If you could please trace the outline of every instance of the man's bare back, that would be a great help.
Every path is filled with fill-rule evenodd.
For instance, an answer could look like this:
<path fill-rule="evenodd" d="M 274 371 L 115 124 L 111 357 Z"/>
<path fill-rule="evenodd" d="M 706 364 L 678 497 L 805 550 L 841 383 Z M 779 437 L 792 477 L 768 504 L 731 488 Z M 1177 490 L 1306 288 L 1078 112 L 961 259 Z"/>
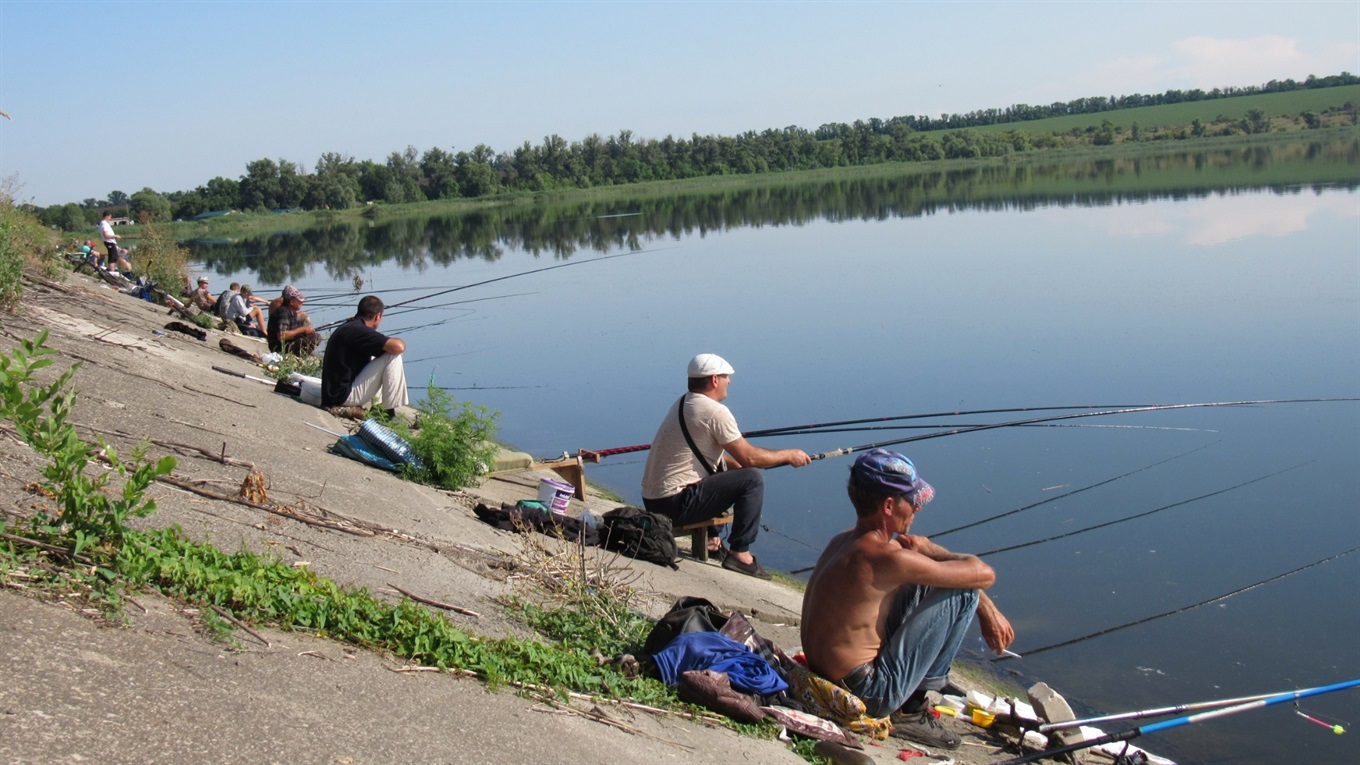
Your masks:
<path fill-rule="evenodd" d="M 810 668 L 822 676 L 836 682 L 858 666 L 874 660 L 886 637 L 887 615 L 895 589 L 902 584 L 888 574 L 894 567 L 884 564 L 894 555 L 907 552 L 897 543 L 876 532 L 865 533 L 853 528 L 834 537 L 818 561 L 804 595 L 801 632 L 805 655 L 819 658 Z"/>

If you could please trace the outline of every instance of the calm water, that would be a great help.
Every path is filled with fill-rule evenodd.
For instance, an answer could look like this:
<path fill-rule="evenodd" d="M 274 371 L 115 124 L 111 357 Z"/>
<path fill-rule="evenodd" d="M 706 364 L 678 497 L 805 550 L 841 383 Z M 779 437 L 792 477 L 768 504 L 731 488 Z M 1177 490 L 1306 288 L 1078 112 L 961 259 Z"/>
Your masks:
<path fill-rule="evenodd" d="M 1314 184 L 1290 181 L 1292 164 L 1246 156 L 1214 181 L 1203 162 L 1164 162 L 1091 173 L 1009 169 L 994 177 L 875 180 L 525 211 L 329 230 L 197 250 L 207 270 L 271 292 L 288 280 L 310 295 L 309 308 L 321 323 L 350 315 L 355 273 L 389 302 L 562 263 L 580 264 L 459 291 L 414 306 L 480 300 L 403 314 L 391 310 L 383 330 L 406 338 L 411 381 L 470 388 L 457 394 L 500 411 L 503 440 L 537 456 L 646 443 L 684 383 L 684 364 L 695 352 L 719 352 L 736 367 L 729 404 L 746 430 L 857 418 L 1002 407 L 1169 403 L 1360 396 L 1360 202 L 1354 144 L 1317 161 L 1351 179 Z M 1005 428 L 902 445 L 939 492 L 914 529 L 928 535 L 1134 473 L 1006 518 L 935 538 L 952 549 L 977 552 L 1038 540 L 1166 506 L 1157 513 L 1077 536 L 987 556 L 1000 575 L 991 594 L 1016 626 L 1019 653 L 1203 601 L 1360 546 L 1360 402 L 1179 410 L 1076 420 L 1082 427 Z M 1359 677 L 1358 552 L 1223 601 L 1004 665 L 1022 678 L 1048 681 L 1085 709 L 1110 712 L 1323 685 Z M 1281 705 L 1167 733 L 1147 746 L 1188 763 L 1356 762 L 1360 755 L 1355 735 L 1335 736 Z M 843 488 L 851 458 L 840 457 L 768 473 L 766 524 L 755 550 L 768 565 L 789 571 L 811 565 L 826 538 L 853 523 Z M 760 440 L 815 452 L 907 437 L 924 431 L 875 431 Z M 589 468 L 590 475 L 636 503 L 644 455 L 624 455 Z M 1360 726 L 1360 693 L 1349 691 L 1303 701 L 1308 713 Z M 914 424 L 979 424 L 1033 416 L 1017 414 L 928 419 Z"/>

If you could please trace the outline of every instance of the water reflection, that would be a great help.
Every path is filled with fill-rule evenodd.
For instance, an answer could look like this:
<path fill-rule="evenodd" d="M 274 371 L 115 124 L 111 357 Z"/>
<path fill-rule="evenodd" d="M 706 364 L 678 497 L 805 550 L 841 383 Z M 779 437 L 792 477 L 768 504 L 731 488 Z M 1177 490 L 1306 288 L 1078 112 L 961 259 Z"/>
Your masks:
<path fill-rule="evenodd" d="M 1283 195 L 1327 187 L 1356 188 L 1360 183 L 1360 140 L 1352 138 L 1119 158 L 1077 159 L 1043 163 L 1028 161 L 942 169 L 917 167 L 873 168 L 851 177 L 764 185 L 652 197 L 557 203 L 516 204 L 453 215 L 425 216 L 362 224 L 328 222 L 323 212 L 314 228 L 224 243 L 220 240 L 187 242 L 196 259 L 218 274 L 253 272 L 264 285 L 295 281 L 320 263 L 329 277 L 339 280 L 388 263 L 419 272 L 463 260 L 498 261 L 508 249 L 564 260 L 582 251 L 640 250 L 649 241 L 748 227 L 802 225 L 811 221 L 882 220 L 970 210 L 1025 210 L 1056 206 L 1116 206 L 1155 200 L 1203 198 L 1237 190 L 1267 188 Z M 1312 214 L 1301 205 L 1286 213 L 1271 205 L 1277 216 L 1204 220 L 1189 240 L 1200 245 L 1228 241 L 1234 234 L 1294 230 Z"/>

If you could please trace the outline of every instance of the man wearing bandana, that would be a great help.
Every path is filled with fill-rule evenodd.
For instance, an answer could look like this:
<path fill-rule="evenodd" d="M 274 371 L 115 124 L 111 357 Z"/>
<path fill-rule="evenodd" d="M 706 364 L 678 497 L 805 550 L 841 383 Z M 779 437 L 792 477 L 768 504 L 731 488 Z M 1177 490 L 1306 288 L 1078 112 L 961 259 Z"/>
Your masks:
<path fill-rule="evenodd" d="M 953 553 L 923 536 L 907 534 L 914 518 L 934 496 L 934 489 L 919 476 L 911 460 L 895 452 L 877 448 L 859 457 L 852 467 L 847 490 L 857 516 L 855 527 L 834 537 L 820 557 L 809 580 L 803 602 L 801 636 L 810 669 L 862 698 L 871 717 L 893 717 L 894 735 L 928 746 L 954 749 L 961 740 L 942 725 L 927 699 L 927 691 L 945 688 L 950 666 L 976 613 L 985 642 L 1000 654 L 1015 638 L 1011 625 L 982 590 L 996 581 L 993 569 L 975 556 Z"/>

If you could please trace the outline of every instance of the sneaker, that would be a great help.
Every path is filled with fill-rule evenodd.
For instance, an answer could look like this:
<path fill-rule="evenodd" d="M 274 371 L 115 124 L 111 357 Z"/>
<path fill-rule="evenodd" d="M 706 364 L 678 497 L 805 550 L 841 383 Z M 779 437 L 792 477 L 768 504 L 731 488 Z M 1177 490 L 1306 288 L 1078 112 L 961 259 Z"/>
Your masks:
<path fill-rule="evenodd" d="M 728 553 L 722 562 L 722 568 L 740 573 L 761 579 L 768 580 L 772 578 L 770 574 L 765 570 L 753 556 L 750 564 L 742 562 L 732 554 Z"/>
<path fill-rule="evenodd" d="M 720 543 L 716 549 L 712 548 L 708 548 L 708 559 L 717 563 L 721 564 L 727 560 L 730 555 L 730 553 L 726 546 Z"/>
<path fill-rule="evenodd" d="M 894 725 L 891 731 L 892 736 L 926 746 L 944 749 L 958 749 L 962 743 L 960 737 L 949 731 L 939 719 L 940 715 L 932 708 L 926 706 L 916 712 L 903 711 L 893 714 L 891 718 Z"/>

